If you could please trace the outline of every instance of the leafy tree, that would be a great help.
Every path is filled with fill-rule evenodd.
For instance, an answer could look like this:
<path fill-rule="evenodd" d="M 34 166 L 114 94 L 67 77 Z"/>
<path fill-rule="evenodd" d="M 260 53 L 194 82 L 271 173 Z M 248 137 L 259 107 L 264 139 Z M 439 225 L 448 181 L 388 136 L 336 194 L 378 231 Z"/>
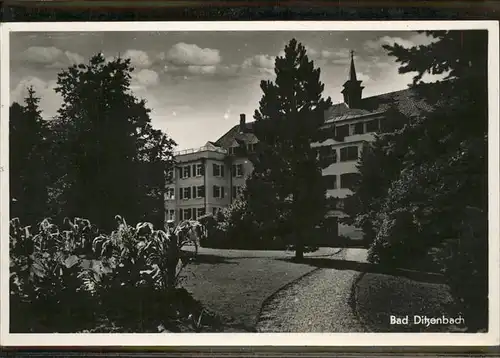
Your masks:
<path fill-rule="evenodd" d="M 373 229 L 375 236 L 369 255 L 369 260 L 387 265 L 401 266 L 426 255 L 433 248 L 441 248 L 437 257 L 443 258 L 444 270 L 449 284 L 471 331 L 487 327 L 488 278 L 487 191 L 487 33 L 483 31 L 428 31 L 434 42 L 430 44 L 407 49 L 397 44 L 383 47 L 401 63 L 400 73 L 417 72 L 412 87 L 418 98 L 425 100 L 433 109 L 413 119 L 394 135 L 380 137 L 362 160 L 362 179 L 358 192 L 365 207 L 355 219 L 359 222 L 366 221 Z M 373 183 L 369 181 L 375 167 L 391 167 L 391 173 L 380 172 L 383 184 L 380 191 L 373 189 Z M 421 79 L 426 72 L 433 74 L 445 74 L 445 80 L 427 86 Z M 374 198 L 372 207 L 367 203 Z M 365 215 L 372 209 L 371 215 Z M 372 215 L 378 209 L 378 215 Z"/>
<path fill-rule="evenodd" d="M 322 178 L 321 169 L 316 160 L 316 151 L 311 148 L 311 143 L 316 141 L 321 126 L 324 122 L 324 111 L 331 106 L 331 100 L 322 98 L 324 86 L 320 81 L 320 71 L 308 57 L 304 46 L 293 39 L 285 46 L 284 56 L 276 57 L 275 66 L 276 81 L 261 81 L 261 87 L 263 94 L 259 109 L 255 111 L 255 132 L 260 141 L 258 155 L 253 158 L 254 171 L 248 185 L 249 193 L 255 187 L 265 190 L 267 194 L 249 195 L 250 202 L 255 198 L 260 201 L 259 208 L 274 212 L 261 220 L 269 226 L 276 225 L 276 217 L 284 219 L 295 237 L 296 258 L 300 260 L 303 256 L 307 233 L 322 221 L 326 213 L 325 197 L 326 191 Z M 254 208 L 253 212 L 260 213 L 264 211 Z"/>
<path fill-rule="evenodd" d="M 53 125 L 54 149 L 61 167 L 60 175 L 53 189 L 56 201 L 65 206 L 65 216 L 86 216 L 100 227 L 109 229 L 114 224 L 108 220 L 118 213 L 136 220 L 148 219 L 156 225 L 161 225 L 163 220 L 162 203 L 165 172 L 173 163 L 172 148 L 176 143 L 162 132 L 152 128 L 148 109 L 144 100 L 138 100 L 130 91 L 131 74 L 133 70 L 128 59 L 119 58 L 107 63 L 101 53 L 91 58 L 88 64 L 75 65 L 61 72 L 58 76 L 56 92 L 63 97 L 64 102 Z"/>
<path fill-rule="evenodd" d="M 10 138 L 9 162 L 11 206 L 11 217 L 18 217 L 31 224 L 42 218 L 45 213 L 47 204 L 47 190 L 48 178 L 46 172 L 47 134 L 47 126 L 41 115 L 39 107 L 39 100 L 33 88 L 29 87 L 24 106 L 14 102 L 10 108 L 9 132 Z"/>

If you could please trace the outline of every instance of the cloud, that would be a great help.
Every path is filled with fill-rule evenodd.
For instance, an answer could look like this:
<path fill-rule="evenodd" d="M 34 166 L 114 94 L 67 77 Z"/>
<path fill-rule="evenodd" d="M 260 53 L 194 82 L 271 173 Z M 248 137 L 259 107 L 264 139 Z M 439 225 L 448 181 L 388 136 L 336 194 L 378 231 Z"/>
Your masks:
<path fill-rule="evenodd" d="M 206 48 L 201 48 L 195 44 L 177 43 L 169 49 L 169 50 L 165 55 L 165 59 L 173 65 L 182 66 L 214 66 L 220 63 L 221 61 L 220 51 L 216 49 Z"/>
<path fill-rule="evenodd" d="M 132 86 L 137 86 L 148 87 L 156 85 L 159 83 L 159 76 L 157 72 L 153 70 L 147 69 L 143 69 L 137 72 L 133 71 L 131 75 L 133 83 Z"/>
<path fill-rule="evenodd" d="M 34 64 L 42 65 L 49 68 L 55 68 L 66 67 L 75 64 L 84 63 L 84 58 L 80 55 L 76 53 L 68 51 L 64 51 L 58 48 L 54 47 L 31 46 L 25 50 L 21 54 L 21 58 L 26 62 Z"/>
<path fill-rule="evenodd" d="M 330 49 L 326 49 L 320 50 L 306 46 L 306 53 L 310 59 L 320 62 L 325 63 L 330 63 L 340 65 L 344 65 L 349 63 L 350 57 L 350 50 L 346 48 L 342 48 L 334 50 Z"/>
<path fill-rule="evenodd" d="M 150 59 L 148 54 L 145 51 L 130 49 L 124 53 L 123 57 L 125 58 L 129 58 L 133 67 L 140 68 L 148 68 L 152 65 L 152 61 Z"/>
<path fill-rule="evenodd" d="M 242 65 L 243 68 L 253 67 L 257 68 L 270 69 L 274 69 L 275 65 L 275 57 L 273 56 L 263 54 L 259 54 L 252 57 L 245 59 Z"/>
<path fill-rule="evenodd" d="M 54 90 L 57 84 L 55 80 L 46 81 L 34 76 L 25 76 L 19 81 L 10 94 L 10 98 L 11 102 L 17 102 L 22 104 L 27 96 L 27 87 L 33 86 L 36 96 L 40 98 L 40 107 L 43 111 L 42 115 L 45 117 L 50 117 L 55 116 L 62 102 L 62 98 Z"/>
<path fill-rule="evenodd" d="M 191 66 L 187 66 L 187 72 L 188 72 L 195 75 L 204 75 L 206 74 L 211 75 L 215 74 L 217 70 L 217 66 L 213 65 L 202 66 L 194 65 L 189 65 Z"/>
<path fill-rule="evenodd" d="M 383 36 L 373 40 L 369 40 L 364 43 L 364 48 L 369 51 L 373 51 L 382 50 L 382 46 L 385 45 L 393 46 L 396 43 L 406 48 L 409 48 L 420 45 L 428 45 L 436 40 L 431 37 L 424 34 L 415 34 L 407 39 L 400 37 L 387 36 Z"/>

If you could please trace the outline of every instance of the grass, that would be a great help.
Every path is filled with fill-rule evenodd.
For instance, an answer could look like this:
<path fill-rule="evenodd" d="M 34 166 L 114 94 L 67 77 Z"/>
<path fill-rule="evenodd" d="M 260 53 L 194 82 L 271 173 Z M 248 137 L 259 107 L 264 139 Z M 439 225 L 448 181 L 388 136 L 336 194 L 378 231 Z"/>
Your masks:
<path fill-rule="evenodd" d="M 420 325 L 390 325 L 390 315 L 401 316 L 409 315 L 410 323 L 413 319 L 413 315 L 433 317 L 440 317 L 444 314 L 449 317 L 454 317 L 450 312 L 453 301 L 447 285 L 417 281 L 404 277 L 378 273 L 366 272 L 360 276 L 353 289 L 353 302 L 357 316 L 360 320 L 370 331 L 377 332 L 451 332 L 454 327 L 433 325 L 428 327 Z"/>
<path fill-rule="evenodd" d="M 254 332 L 260 309 L 264 300 L 285 285 L 316 269 L 309 265 L 289 262 L 285 260 L 278 260 L 277 257 L 285 257 L 290 255 L 284 252 L 262 253 L 256 252 L 250 253 L 237 250 L 226 250 L 202 249 L 198 257 L 197 262 L 186 267 L 182 286 L 192 293 L 194 298 L 200 301 L 204 307 L 220 316 L 229 328 L 225 331 L 242 332 Z"/>

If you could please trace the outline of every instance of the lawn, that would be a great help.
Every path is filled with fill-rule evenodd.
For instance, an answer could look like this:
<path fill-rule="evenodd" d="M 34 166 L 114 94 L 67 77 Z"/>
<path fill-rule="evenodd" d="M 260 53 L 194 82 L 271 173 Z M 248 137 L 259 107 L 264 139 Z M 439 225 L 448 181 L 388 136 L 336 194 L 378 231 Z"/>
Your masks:
<path fill-rule="evenodd" d="M 370 330 L 374 332 L 450 332 L 453 327 L 432 325 L 428 327 L 417 325 L 390 325 L 390 315 L 403 316 L 409 315 L 412 322 L 414 315 L 433 317 L 440 317 L 444 315 L 454 317 L 451 312 L 452 297 L 449 292 L 449 288 L 445 284 L 424 282 L 402 277 L 384 274 L 367 272 L 360 277 L 354 288 L 354 300 L 356 314 L 362 323 Z"/>
<path fill-rule="evenodd" d="M 189 265 L 185 270 L 182 286 L 192 293 L 195 299 L 199 300 L 206 308 L 220 316 L 228 324 L 228 331 L 241 332 L 254 331 L 262 304 L 265 299 L 285 285 L 312 271 L 316 268 L 306 264 L 299 264 L 277 259 L 292 256 L 293 252 L 267 251 L 219 250 L 202 248 L 199 253 L 197 263 Z M 325 248 L 305 256 L 324 256 L 331 255 L 335 250 Z"/>

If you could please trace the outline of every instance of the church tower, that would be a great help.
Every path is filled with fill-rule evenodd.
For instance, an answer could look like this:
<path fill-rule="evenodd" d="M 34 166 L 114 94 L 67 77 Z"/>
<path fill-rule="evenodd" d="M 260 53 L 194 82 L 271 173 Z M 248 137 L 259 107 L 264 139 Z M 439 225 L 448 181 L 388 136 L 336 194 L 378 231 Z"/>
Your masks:
<path fill-rule="evenodd" d="M 344 99 L 344 103 L 348 105 L 349 108 L 359 108 L 361 104 L 362 95 L 362 91 L 364 88 L 361 84 L 362 81 L 357 80 L 356 72 L 354 62 L 354 51 L 350 51 L 351 57 L 350 69 L 348 79 L 344 84 L 344 88 L 341 93 L 343 94 Z"/>

